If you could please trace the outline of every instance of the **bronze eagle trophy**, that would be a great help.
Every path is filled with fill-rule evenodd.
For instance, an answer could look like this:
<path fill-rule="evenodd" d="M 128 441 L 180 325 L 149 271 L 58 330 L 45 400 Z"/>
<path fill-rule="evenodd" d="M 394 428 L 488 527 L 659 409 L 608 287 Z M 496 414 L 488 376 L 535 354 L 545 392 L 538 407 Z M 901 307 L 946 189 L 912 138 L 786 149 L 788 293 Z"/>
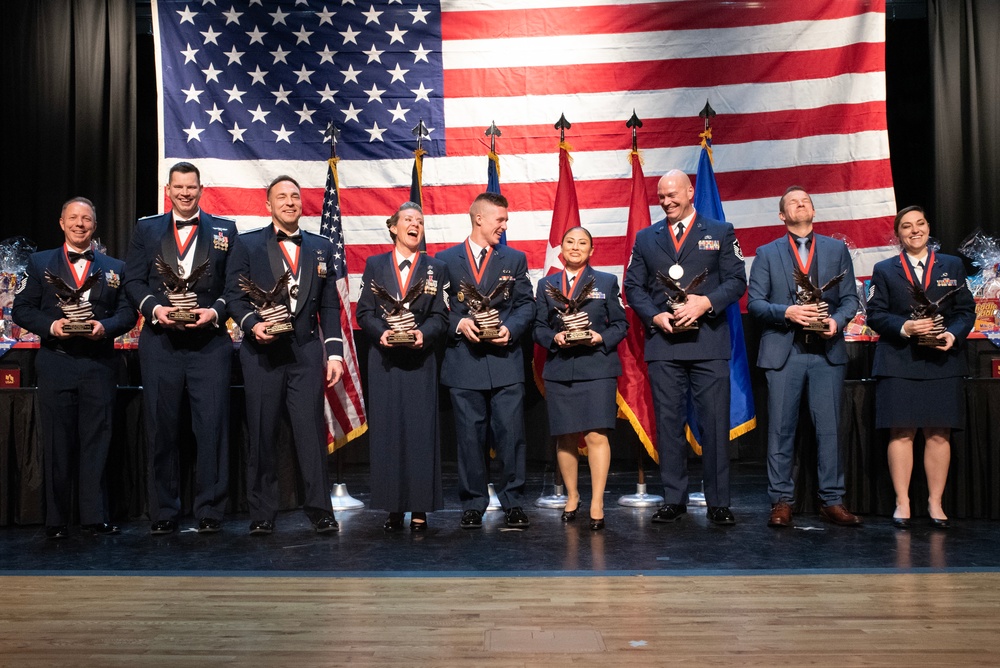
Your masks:
<path fill-rule="evenodd" d="M 944 317 L 939 311 L 944 302 L 961 290 L 961 286 L 953 288 L 936 300 L 930 301 L 923 289 L 918 285 L 910 284 L 909 289 L 915 303 L 911 311 L 911 316 L 913 320 L 928 318 L 933 319 L 933 328 L 929 333 L 918 336 L 918 345 L 930 347 L 937 347 L 942 345 L 942 341 L 938 337 L 945 332 Z"/>
<path fill-rule="evenodd" d="M 812 332 L 825 332 L 828 328 L 824 320 L 829 317 L 829 304 L 821 298 L 825 292 L 839 284 L 847 274 L 847 269 L 833 278 L 821 287 L 817 287 L 813 285 L 808 275 L 797 266 L 792 269 L 796 288 L 796 304 L 801 305 L 815 305 L 820 315 L 803 328 Z"/>
<path fill-rule="evenodd" d="M 503 282 L 498 283 L 488 295 L 481 293 L 476 286 L 466 280 L 461 280 L 460 289 L 457 295 L 458 300 L 467 304 L 469 312 L 480 331 L 477 337 L 481 340 L 492 340 L 500 337 L 499 329 L 501 324 L 498 311 L 492 307 L 493 300 L 500 294 L 508 289 Z"/>
<path fill-rule="evenodd" d="M 70 322 L 63 326 L 63 333 L 68 334 L 91 334 L 93 330 L 93 323 L 89 322 L 94 317 L 91 303 L 83 299 L 83 294 L 92 288 L 100 279 L 100 272 L 95 272 L 86 278 L 80 288 L 74 288 L 69 285 L 60 277 L 46 270 L 44 276 L 47 282 L 52 285 L 56 293 L 59 307 Z"/>
<path fill-rule="evenodd" d="M 191 310 L 197 307 L 197 295 L 190 290 L 208 270 L 210 261 L 206 259 L 202 264 L 194 268 L 188 277 L 183 277 L 168 263 L 161 256 L 157 256 L 154 261 L 154 265 L 162 278 L 166 289 L 166 295 L 171 305 L 176 308 L 170 315 L 170 319 L 177 322 L 192 323 L 198 321 L 198 316 Z"/>
<path fill-rule="evenodd" d="M 591 277 L 581 288 L 577 297 L 568 297 L 557 287 L 553 284 L 548 284 L 545 290 L 546 294 L 555 302 L 564 306 L 564 311 L 557 310 L 557 314 L 563 325 L 566 335 L 565 339 L 567 343 L 576 344 L 592 340 L 592 335 L 590 331 L 591 323 L 589 317 L 586 312 L 581 311 L 582 304 L 589 300 L 589 296 L 595 285 L 595 278 Z"/>
<path fill-rule="evenodd" d="M 416 338 L 412 331 L 416 325 L 414 314 L 410 311 L 407 305 L 424 292 L 425 280 L 421 279 L 407 290 L 406 294 L 398 299 L 373 280 L 369 289 L 386 304 L 380 304 L 383 311 L 383 316 L 392 331 L 387 338 L 387 342 L 391 344 L 411 344 L 415 342 Z"/>
<path fill-rule="evenodd" d="M 707 279 L 709 273 L 707 267 L 692 279 L 688 285 L 682 288 L 674 279 L 662 272 L 658 271 L 656 276 L 657 280 L 667 288 L 666 292 L 669 305 L 672 311 L 686 302 L 689 295 Z M 690 331 L 699 329 L 699 322 L 695 321 L 683 327 L 672 323 L 672 329 L 674 333 Z"/>
<path fill-rule="evenodd" d="M 238 284 L 254 305 L 258 316 L 266 322 L 274 323 L 265 327 L 265 334 L 276 335 L 291 331 L 293 327 L 290 313 L 283 297 L 287 294 L 287 287 L 291 279 L 291 272 L 286 270 L 278 279 L 273 288 L 269 290 L 264 290 L 248 277 L 240 275 Z"/>

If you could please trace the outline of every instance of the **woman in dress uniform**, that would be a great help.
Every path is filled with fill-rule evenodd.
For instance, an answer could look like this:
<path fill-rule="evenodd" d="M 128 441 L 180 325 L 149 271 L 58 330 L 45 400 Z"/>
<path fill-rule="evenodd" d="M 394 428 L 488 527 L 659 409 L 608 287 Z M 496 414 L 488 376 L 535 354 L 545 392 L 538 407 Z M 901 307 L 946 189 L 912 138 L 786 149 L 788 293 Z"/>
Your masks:
<path fill-rule="evenodd" d="M 403 530 L 404 512 L 411 511 L 410 530 L 416 532 L 427 531 L 426 512 L 443 508 L 438 417 L 438 368 L 435 348 L 447 329 L 447 312 L 443 297 L 443 287 L 448 283 L 444 264 L 420 250 L 424 237 L 424 222 L 421 206 L 406 201 L 386 223 L 395 246 L 391 252 L 367 258 L 357 310 L 358 322 L 372 343 L 368 365 L 370 422 L 371 504 L 390 512 L 383 529 L 391 532 Z"/>
<path fill-rule="evenodd" d="M 900 255 L 875 264 L 872 279 L 872 293 L 868 302 L 868 323 L 880 336 L 873 363 L 873 374 L 876 378 L 876 428 L 889 428 L 888 462 L 896 496 L 893 524 L 899 528 L 908 528 L 910 524 L 909 486 L 913 464 L 913 442 L 917 429 L 922 430 L 925 440 L 924 465 L 929 491 L 928 508 L 932 526 L 943 529 L 950 525 L 941 505 L 950 461 L 950 430 L 964 426 L 964 395 L 963 378 L 968 372 L 964 348 L 966 337 L 974 322 L 974 302 L 966 284 L 966 276 L 961 259 L 927 249 L 930 231 L 923 209 L 912 205 L 899 211 L 895 218 L 894 229 L 902 247 Z M 942 299 L 949 291 L 956 290 L 951 296 L 944 298 L 938 312 L 944 317 L 936 337 L 939 345 L 921 345 L 920 338 L 935 331 L 935 321 L 929 317 L 913 318 L 912 311 L 917 302 L 912 292 L 918 286 L 931 302 Z"/>
<path fill-rule="evenodd" d="M 561 517 L 564 522 L 574 521 L 580 501 L 578 486 L 578 447 L 581 435 L 586 445 L 591 475 L 590 530 L 604 529 L 603 499 L 610 462 L 609 430 L 615 427 L 617 377 L 622 373 L 617 348 L 627 331 L 627 322 L 616 276 L 594 270 L 588 265 L 593 249 L 592 235 L 583 227 L 574 227 L 564 234 L 560 247 L 565 269 L 540 280 L 537 287 L 534 341 L 548 351 L 543 373 L 551 436 L 557 437 L 557 459 L 567 493 L 567 503 Z M 568 312 L 577 309 L 590 320 L 581 324 L 590 337 L 580 338 L 572 332 L 582 326 Z"/>

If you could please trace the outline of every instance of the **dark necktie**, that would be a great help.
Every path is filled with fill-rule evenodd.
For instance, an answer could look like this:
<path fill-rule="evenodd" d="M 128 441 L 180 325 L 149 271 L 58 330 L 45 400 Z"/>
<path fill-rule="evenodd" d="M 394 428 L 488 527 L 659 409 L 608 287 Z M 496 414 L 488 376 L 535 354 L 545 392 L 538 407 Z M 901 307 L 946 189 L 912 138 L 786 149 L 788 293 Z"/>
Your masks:
<path fill-rule="evenodd" d="M 483 247 L 480 252 L 477 261 L 477 269 L 480 269 L 486 257 L 488 249 Z"/>
<path fill-rule="evenodd" d="M 924 272 L 925 266 L 923 261 L 919 261 L 915 268 L 915 273 L 918 285 L 923 282 Z"/>
<path fill-rule="evenodd" d="M 809 239 L 807 238 L 800 238 L 796 237 L 796 242 L 798 246 L 798 256 L 802 266 L 805 266 L 808 260 L 808 251 L 807 246 Z"/>
<path fill-rule="evenodd" d="M 174 222 L 178 230 L 187 226 L 197 226 L 199 222 L 199 217 L 195 217 L 185 221 L 178 220 Z"/>
<path fill-rule="evenodd" d="M 678 223 L 677 227 L 676 238 L 679 242 L 682 239 L 684 231 L 685 228 L 683 223 Z"/>
<path fill-rule="evenodd" d="M 571 276 L 568 281 L 568 290 L 570 295 L 572 294 L 575 282 L 576 276 Z"/>
<path fill-rule="evenodd" d="M 72 251 L 67 251 L 67 256 L 70 264 L 74 264 L 80 260 L 85 259 L 88 261 L 94 261 L 94 255 L 93 250 L 89 249 L 81 253 L 76 252 Z"/>
<path fill-rule="evenodd" d="M 402 272 L 406 270 L 411 264 L 411 262 L 409 259 L 405 259 L 399 263 L 399 270 Z"/>
<path fill-rule="evenodd" d="M 279 230 L 276 234 L 276 238 L 278 242 L 288 241 L 296 245 L 301 246 L 302 238 L 300 234 L 292 235 L 288 235 L 283 231 Z"/>

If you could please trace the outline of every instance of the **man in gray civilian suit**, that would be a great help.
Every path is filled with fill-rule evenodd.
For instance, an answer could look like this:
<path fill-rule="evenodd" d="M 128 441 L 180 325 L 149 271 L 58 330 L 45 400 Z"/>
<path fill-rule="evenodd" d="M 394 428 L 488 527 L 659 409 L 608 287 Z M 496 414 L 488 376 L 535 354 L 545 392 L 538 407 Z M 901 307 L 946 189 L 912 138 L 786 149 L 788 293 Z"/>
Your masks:
<path fill-rule="evenodd" d="M 749 280 L 749 312 L 763 327 L 757 364 L 765 371 L 768 384 L 768 446 L 767 451 L 769 494 L 772 507 L 768 523 L 770 527 L 791 527 L 794 496 L 793 468 L 796 431 L 802 394 L 807 390 L 810 413 L 816 430 L 818 470 L 818 493 L 822 506 L 820 512 L 822 519 L 843 526 L 859 526 L 862 521 L 843 506 L 845 490 L 843 461 L 840 453 L 838 426 L 847 355 L 842 331 L 858 311 L 859 304 L 850 254 L 844 242 L 813 232 L 814 209 L 809 195 L 801 187 L 791 186 L 779 200 L 779 217 L 787 227 L 787 234 L 759 248 L 752 265 Z M 797 288 L 793 273 L 797 265 L 816 287 L 824 286 L 843 271 L 843 279 L 824 292 L 822 299 L 829 305 L 825 331 L 811 332 L 804 327 L 821 315 L 816 304 L 796 304 Z"/>

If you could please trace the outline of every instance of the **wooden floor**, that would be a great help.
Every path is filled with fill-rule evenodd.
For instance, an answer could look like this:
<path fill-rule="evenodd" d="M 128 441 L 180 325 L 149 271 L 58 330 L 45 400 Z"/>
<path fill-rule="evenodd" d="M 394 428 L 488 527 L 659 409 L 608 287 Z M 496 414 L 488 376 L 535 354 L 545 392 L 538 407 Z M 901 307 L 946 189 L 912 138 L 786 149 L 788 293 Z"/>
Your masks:
<path fill-rule="evenodd" d="M 683 577 L 365 578 L 209 577 L 0 577 L 0 665 L 133 666 L 183 665 L 368 666 L 615 666 L 714 665 L 737 666 L 1000 666 L 1000 573 L 959 573 L 955 574 L 790 575 Z"/>

